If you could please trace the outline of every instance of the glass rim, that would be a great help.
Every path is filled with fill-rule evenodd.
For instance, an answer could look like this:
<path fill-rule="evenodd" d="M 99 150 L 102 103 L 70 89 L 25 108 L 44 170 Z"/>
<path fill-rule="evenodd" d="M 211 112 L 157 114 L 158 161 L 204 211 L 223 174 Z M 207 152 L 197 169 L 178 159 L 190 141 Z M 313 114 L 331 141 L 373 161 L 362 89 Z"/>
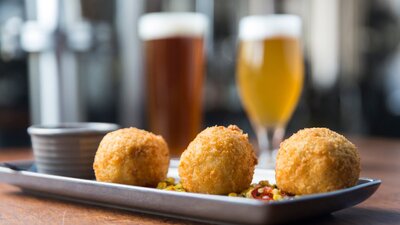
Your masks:
<path fill-rule="evenodd" d="M 239 25 L 239 36 L 238 34 L 240 40 L 260 40 L 271 37 L 281 36 L 285 36 L 297 38 L 301 37 L 302 21 L 299 16 L 292 14 L 271 14 L 269 15 L 253 15 L 244 17 L 240 20 Z"/>
<path fill-rule="evenodd" d="M 198 36 L 200 37 L 205 35 L 207 31 L 208 27 L 208 19 L 206 15 L 202 13 L 194 12 L 156 12 L 152 13 L 143 14 L 139 19 L 138 24 L 138 31 L 139 37 L 143 40 L 148 40 L 166 38 L 180 36 Z"/>

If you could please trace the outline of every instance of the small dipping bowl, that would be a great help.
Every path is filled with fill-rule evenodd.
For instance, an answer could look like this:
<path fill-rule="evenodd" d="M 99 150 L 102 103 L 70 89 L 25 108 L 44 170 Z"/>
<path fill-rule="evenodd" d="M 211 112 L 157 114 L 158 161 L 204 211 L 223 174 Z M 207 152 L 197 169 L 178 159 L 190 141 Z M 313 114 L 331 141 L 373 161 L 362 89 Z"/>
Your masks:
<path fill-rule="evenodd" d="M 104 135 L 119 128 L 118 124 L 106 123 L 63 123 L 55 125 L 34 125 L 27 128 L 31 138 L 36 167 L 38 172 L 41 173 L 88 179 L 94 178 L 94 172 L 92 166 L 94 161 L 94 157 L 97 150 L 98 146 Z"/>

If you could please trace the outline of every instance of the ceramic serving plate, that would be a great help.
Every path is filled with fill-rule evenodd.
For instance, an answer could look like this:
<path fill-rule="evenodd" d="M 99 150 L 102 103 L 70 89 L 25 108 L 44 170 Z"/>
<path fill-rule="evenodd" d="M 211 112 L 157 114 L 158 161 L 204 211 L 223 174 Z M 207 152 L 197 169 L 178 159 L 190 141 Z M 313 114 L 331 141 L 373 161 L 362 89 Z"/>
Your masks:
<path fill-rule="evenodd" d="M 380 180 L 365 178 L 360 178 L 356 186 L 349 188 L 327 193 L 304 196 L 288 200 L 272 202 L 264 202 L 259 200 L 202 194 L 175 192 L 142 187 L 99 182 L 90 180 L 43 174 L 35 172 L 32 162 L 4 163 L 0 168 L 0 182 L 8 183 L 19 187 L 25 192 L 91 204 L 98 205 L 171 217 L 187 219 L 196 221 L 226 224 L 270 224 L 283 223 L 329 213 L 356 205 L 366 200 L 376 191 L 380 184 Z M 274 170 L 256 169 L 253 181 L 268 180 L 274 184 Z M 170 168 L 168 176 L 177 178 L 177 168 Z"/>

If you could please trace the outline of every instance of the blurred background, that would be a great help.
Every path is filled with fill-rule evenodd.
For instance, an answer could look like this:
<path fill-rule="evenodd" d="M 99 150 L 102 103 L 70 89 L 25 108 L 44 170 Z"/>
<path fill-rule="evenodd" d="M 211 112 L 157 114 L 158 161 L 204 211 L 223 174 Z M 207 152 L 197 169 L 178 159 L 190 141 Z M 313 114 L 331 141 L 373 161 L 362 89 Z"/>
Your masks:
<path fill-rule="evenodd" d="M 253 136 L 253 132 L 238 97 L 235 81 L 236 52 L 238 23 L 243 16 L 258 14 L 287 13 L 300 15 L 303 20 L 303 33 L 302 40 L 305 57 L 305 84 L 300 102 L 288 126 L 287 136 L 302 127 L 323 126 L 354 136 L 373 136 L 400 137 L 400 0 L 232 0 L 228 2 L 220 0 L 47 0 L 0 0 L 0 147 L 17 146 L 29 146 L 29 137 L 25 129 L 31 124 L 78 121 L 114 122 L 124 126 L 146 127 L 142 45 L 137 32 L 137 23 L 139 16 L 147 12 L 170 11 L 194 11 L 206 14 L 211 22 L 206 42 L 207 59 L 206 82 L 204 89 L 204 113 L 203 126 L 236 124 Z"/>

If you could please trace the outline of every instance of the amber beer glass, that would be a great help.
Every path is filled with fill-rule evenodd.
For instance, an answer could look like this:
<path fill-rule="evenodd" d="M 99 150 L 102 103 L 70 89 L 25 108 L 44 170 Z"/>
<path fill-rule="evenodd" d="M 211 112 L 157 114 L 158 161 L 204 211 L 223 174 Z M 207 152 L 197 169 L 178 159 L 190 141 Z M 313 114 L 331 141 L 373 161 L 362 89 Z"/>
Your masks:
<path fill-rule="evenodd" d="M 274 164 L 273 150 L 277 149 L 284 135 L 285 127 L 291 116 L 297 104 L 302 89 L 303 81 L 303 60 L 301 46 L 299 39 L 301 32 L 301 21 L 299 17 L 292 15 L 271 15 L 267 16 L 251 16 L 243 18 L 240 22 L 239 29 L 239 48 L 237 66 L 237 83 L 242 103 L 248 115 L 256 133 L 259 145 L 260 155 L 260 165 L 273 168 Z"/>
<path fill-rule="evenodd" d="M 149 127 L 152 132 L 162 135 L 166 140 L 169 146 L 171 157 L 178 158 L 190 142 L 197 134 L 201 128 L 202 112 L 202 95 L 204 71 L 204 37 L 207 26 L 207 20 L 204 15 L 197 13 L 150 13 L 141 17 L 139 23 L 139 33 L 144 42 L 145 60 L 145 68 L 147 88 L 147 95 L 148 117 Z"/>

